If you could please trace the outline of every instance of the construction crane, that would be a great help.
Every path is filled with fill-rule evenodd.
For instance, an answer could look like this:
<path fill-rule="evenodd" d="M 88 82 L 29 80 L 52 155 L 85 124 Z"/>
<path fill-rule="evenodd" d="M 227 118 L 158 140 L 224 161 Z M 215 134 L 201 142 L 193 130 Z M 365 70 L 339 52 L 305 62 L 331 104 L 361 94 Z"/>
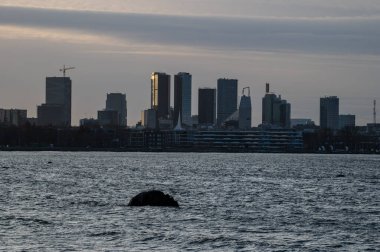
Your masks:
<path fill-rule="evenodd" d="M 63 77 L 66 77 L 66 71 L 69 70 L 75 69 L 75 67 L 66 67 L 64 64 L 62 69 L 58 69 L 62 72 L 63 72 Z"/>
<path fill-rule="evenodd" d="M 250 96 L 250 87 L 244 87 L 242 90 L 242 94 L 244 97 L 244 90 L 246 90 L 247 88 L 248 92 L 248 96 Z"/>

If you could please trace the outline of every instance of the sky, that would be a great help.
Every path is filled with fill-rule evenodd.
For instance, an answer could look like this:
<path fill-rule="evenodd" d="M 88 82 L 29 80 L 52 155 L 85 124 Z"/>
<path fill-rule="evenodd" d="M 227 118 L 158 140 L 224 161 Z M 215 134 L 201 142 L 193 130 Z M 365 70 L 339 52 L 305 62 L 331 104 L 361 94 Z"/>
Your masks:
<path fill-rule="evenodd" d="M 142 110 L 150 107 L 150 73 L 157 71 L 173 75 L 179 72 L 188 72 L 193 75 L 192 114 L 198 114 L 197 95 L 199 87 L 216 87 L 217 78 L 235 78 L 239 80 L 239 97 L 243 87 L 250 87 L 253 101 L 253 126 L 261 123 L 261 99 L 265 93 L 265 83 L 269 82 L 273 91 L 292 104 L 292 118 L 311 118 L 319 125 L 319 97 L 334 95 L 340 97 L 340 114 L 355 114 L 358 126 L 372 122 L 373 100 L 380 100 L 380 5 L 379 0 L 169 0 L 0 0 L 0 108 L 19 108 L 28 110 L 28 117 L 36 117 L 36 107 L 45 101 L 45 76 L 61 76 L 59 70 L 64 64 L 77 68 L 67 73 L 73 81 L 72 110 L 72 121 L 76 126 L 81 118 L 96 118 L 98 110 L 105 108 L 106 93 L 117 92 L 126 93 L 128 105 L 128 125 L 135 125 L 140 119 Z"/>

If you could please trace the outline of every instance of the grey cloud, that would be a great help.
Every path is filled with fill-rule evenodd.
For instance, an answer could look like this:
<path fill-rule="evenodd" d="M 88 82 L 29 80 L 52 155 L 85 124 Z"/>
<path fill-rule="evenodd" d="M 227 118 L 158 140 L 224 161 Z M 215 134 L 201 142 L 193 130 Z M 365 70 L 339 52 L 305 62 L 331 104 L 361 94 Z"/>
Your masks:
<path fill-rule="evenodd" d="M 105 35 L 122 39 L 127 39 L 143 44 L 154 44 L 172 46 L 185 46 L 201 48 L 225 50 L 267 51 L 271 52 L 282 51 L 323 54 L 380 54 L 380 17 L 323 18 L 241 18 L 178 16 L 143 14 L 135 14 L 100 12 L 70 11 L 6 7 L 0 7 L 0 24 L 61 29 L 70 29 Z"/>

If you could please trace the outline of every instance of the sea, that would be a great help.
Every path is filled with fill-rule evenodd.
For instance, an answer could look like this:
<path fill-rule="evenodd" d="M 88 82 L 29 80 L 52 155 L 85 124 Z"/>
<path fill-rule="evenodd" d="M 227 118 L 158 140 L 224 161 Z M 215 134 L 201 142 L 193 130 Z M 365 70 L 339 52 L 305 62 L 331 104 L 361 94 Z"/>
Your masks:
<path fill-rule="evenodd" d="M 221 153 L 136 153 L 114 152 L 0 152 L 0 251 L 380 251 L 380 155 L 287 154 Z M 160 190 L 172 196 L 178 201 L 180 208 L 159 207 L 128 207 L 128 201 L 137 194 L 151 189 Z"/>

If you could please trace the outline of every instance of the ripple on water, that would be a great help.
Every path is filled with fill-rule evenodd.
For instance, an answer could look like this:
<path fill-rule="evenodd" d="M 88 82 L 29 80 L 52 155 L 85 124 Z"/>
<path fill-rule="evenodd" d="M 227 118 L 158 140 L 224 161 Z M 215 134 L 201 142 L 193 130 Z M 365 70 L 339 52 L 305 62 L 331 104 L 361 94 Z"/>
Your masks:
<path fill-rule="evenodd" d="M 149 250 L 160 251 L 317 251 L 346 250 L 355 251 L 378 250 L 380 233 L 380 182 L 379 156 L 353 155 L 324 155 L 177 153 L 76 153 L 62 152 L 22 153 L 0 153 L 0 250 L 9 251 L 73 250 L 102 251 L 108 250 L 135 251 Z M 182 207 L 178 209 L 152 207 L 132 208 L 127 206 L 130 199 L 139 192 L 152 189 L 161 190 L 173 196 Z"/>

